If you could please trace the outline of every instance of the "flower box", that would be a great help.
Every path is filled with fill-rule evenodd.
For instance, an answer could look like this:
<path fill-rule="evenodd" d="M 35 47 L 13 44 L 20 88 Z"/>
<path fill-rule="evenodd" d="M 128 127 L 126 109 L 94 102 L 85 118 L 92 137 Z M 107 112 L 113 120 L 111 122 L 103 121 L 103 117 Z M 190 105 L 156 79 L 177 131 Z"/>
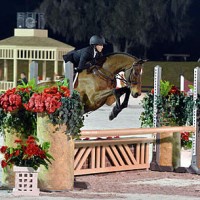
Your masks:
<path fill-rule="evenodd" d="M 40 192 L 38 188 L 38 177 L 39 167 L 37 171 L 30 167 L 22 167 L 14 166 L 13 170 L 15 173 L 15 188 L 13 188 L 13 195 L 16 196 L 39 196 L 39 192 Z"/>

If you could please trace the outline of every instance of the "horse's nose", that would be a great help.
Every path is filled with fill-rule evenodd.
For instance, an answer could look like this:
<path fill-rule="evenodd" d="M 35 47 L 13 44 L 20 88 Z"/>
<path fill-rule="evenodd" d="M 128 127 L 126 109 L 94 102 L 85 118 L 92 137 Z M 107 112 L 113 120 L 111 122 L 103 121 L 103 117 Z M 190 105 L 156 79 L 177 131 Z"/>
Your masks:
<path fill-rule="evenodd" d="M 138 93 L 135 93 L 134 97 L 135 96 L 136 99 L 139 95 Z"/>

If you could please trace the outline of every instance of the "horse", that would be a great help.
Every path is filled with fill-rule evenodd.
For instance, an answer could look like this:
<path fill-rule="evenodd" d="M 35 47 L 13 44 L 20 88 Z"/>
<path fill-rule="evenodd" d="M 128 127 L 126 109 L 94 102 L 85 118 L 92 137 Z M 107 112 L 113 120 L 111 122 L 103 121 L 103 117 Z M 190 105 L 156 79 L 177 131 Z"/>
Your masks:
<path fill-rule="evenodd" d="M 78 83 L 74 87 L 80 94 L 81 100 L 84 105 L 84 109 L 85 113 L 91 112 L 96 110 L 105 104 L 110 106 L 112 104 L 116 101 L 116 105 L 114 106 L 112 111 L 109 116 L 109 119 L 112 120 L 125 108 L 128 106 L 128 102 L 130 94 L 135 98 L 141 95 L 141 85 L 142 65 L 146 60 L 139 59 L 129 54 L 123 53 L 114 53 L 107 55 L 100 58 L 95 62 L 97 62 L 90 70 L 84 69 L 78 76 Z M 125 83 L 124 87 L 117 89 L 116 86 L 116 79 L 119 79 Z M 120 98 L 124 93 L 125 95 L 124 101 L 121 104 Z M 122 71 L 124 72 L 124 78 L 117 74 Z"/>

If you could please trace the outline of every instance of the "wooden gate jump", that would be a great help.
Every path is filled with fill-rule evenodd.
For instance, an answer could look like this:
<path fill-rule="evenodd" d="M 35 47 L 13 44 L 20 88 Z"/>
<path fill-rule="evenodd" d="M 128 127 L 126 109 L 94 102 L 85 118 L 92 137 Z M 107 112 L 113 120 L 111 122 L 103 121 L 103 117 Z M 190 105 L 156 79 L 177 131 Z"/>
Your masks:
<path fill-rule="evenodd" d="M 75 150 L 74 173 L 76 175 L 80 175 L 107 172 L 122 171 L 136 169 L 150 169 L 150 144 L 155 142 L 156 140 L 154 136 L 158 134 L 169 132 L 173 133 L 174 132 L 195 131 L 195 128 L 192 126 L 185 126 L 183 127 L 170 127 L 148 128 L 117 129 L 113 130 L 93 130 L 83 131 L 81 137 L 84 138 L 90 137 L 91 138 L 99 138 L 99 140 L 83 140 L 75 142 Z M 143 135 L 147 136 L 147 134 L 150 134 L 151 138 L 143 137 L 141 136 Z"/>
<path fill-rule="evenodd" d="M 79 141 L 75 141 L 74 168 L 74 175 L 92 174 L 96 173 L 120 171 L 136 169 L 144 169 L 159 170 L 163 167 L 164 172 L 169 170 L 164 166 L 160 166 L 160 160 L 162 156 L 162 152 L 160 150 L 160 134 L 167 133 L 179 133 L 189 131 L 194 132 L 193 137 L 193 147 L 192 151 L 193 153 L 191 165 L 188 172 L 200 174 L 200 137 L 199 128 L 197 125 L 197 108 L 194 109 L 193 126 L 171 127 L 158 127 L 159 121 L 155 102 L 156 98 L 160 91 L 161 68 L 156 65 L 154 73 L 154 124 L 155 128 L 141 128 L 125 129 L 103 130 L 87 130 L 81 132 L 81 137 L 86 139 Z M 200 90 L 200 86 L 198 78 L 200 75 L 200 71 L 198 67 L 194 71 L 194 101 L 195 101 Z M 150 143 L 156 143 L 154 150 L 154 157 L 150 165 Z M 140 136 L 148 134 L 149 138 Z M 87 140 L 88 137 L 93 139 Z M 170 168 L 172 166 L 166 166 Z"/>

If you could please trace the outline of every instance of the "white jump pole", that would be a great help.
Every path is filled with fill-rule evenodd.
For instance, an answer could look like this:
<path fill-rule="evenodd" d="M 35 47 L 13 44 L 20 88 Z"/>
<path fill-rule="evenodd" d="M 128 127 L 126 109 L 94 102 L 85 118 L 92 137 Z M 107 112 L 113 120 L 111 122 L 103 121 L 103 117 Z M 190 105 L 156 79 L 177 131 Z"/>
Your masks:
<path fill-rule="evenodd" d="M 162 69 L 158 64 L 154 69 L 154 95 L 153 110 L 153 125 L 154 127 L 158 127 L 160 126 L 159 123 L 158 117 L 159 118 L 158 114 L 157 105 L 156 100 L 157 102 L 157 96 L 160 95 L 160 87 L 161 75 Z"/>
<path fill-rule="evenodd" d="M 195 128 L 195 132 L 192 137 L 192 158 L 191 165 L 188 170 L 189 172 L 194 173 L 200 174 L 200 129 L 199 125 L 200 119 L 200 111 L 198 108 L 194 107 L 193 114 L 193 125 Z M 197 66 L 194 70 L 194 87 L 193 98 L 194 102 L 196 101 L 200 92 L 200 68 L 198 67 Z"/>
<path fill-rule="evenodd" d="M 157 102 L 156 104 L 157 98 L 157 96 L 160 95 L 160 87 L 161 75 L 162 69 L 158 64 L 154 69 L 154 94 L 153 111 L 153 126 L 155 127 L 159 127 L 159 115 L 157 107 Z M 153 156 L 152 161 L 150 165 L 150 169 L 152 170 L 159 171 L 159 167 L 160 147 L 160 133 L 156 134 L 156 145 L 153 146 Z"/>
<path fill-rule="evenodd" d="M 184 89 L 184 76 L 182 75 L 180 75 L 180 91 L 184 91 L 185 87 Z"/>
<path fill-rule="evenodd" d="M 65 63 L 66 62 L 62 62 L 64 63 L 64 73 L 65 77 L 69 82 L 70 96 L 72 95 L 74 87 L 73 86 L 73 82 L 74 70 L 73 63 L 69 62 Z"/>

